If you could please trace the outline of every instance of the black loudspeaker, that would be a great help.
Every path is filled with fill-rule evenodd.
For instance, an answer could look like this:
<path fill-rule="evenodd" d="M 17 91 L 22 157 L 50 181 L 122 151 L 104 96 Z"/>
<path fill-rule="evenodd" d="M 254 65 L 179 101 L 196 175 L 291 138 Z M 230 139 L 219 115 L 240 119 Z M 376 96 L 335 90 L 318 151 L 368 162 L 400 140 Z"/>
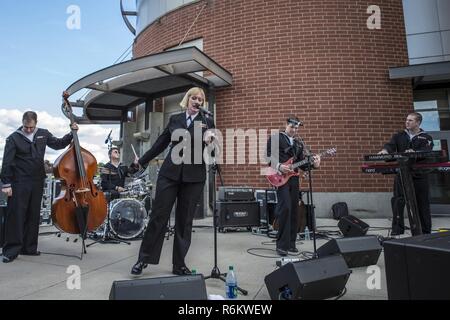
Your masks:
<path fill-rule="evenodd" d="M 180 276 L 153 278 L 132 280 L 114 281 L 110 293 L 109 299 L 112 300 L 207 300 L 207 296 L 206 287 L 203 275 L 199 274 L 198 275 Z"/>
<path fill-rule="evenodd" d="M 256 190 L 255 193 L 256 200 L 258 201 L 260 208 L 259 207 L 260 219 L 260 225 L 267 228 L 272 225 L 275 217 L 275 209 L 277 201 L 277 196 L 275 190 Z"/>
<path fill-rule="evenodd" d="M 365 236 L 361 237 L 355 237 L 336 239 L 332 239 L 319 248 L 317 251 L 319 257 L 323 257 L 335 254 L 341 254 L 344 258 L 349 268 L 353 268 L 373 265 L 377 264 L 382 248 L 377 237 L 375 236 Z"/>
<path fill-rule="evenodd" d="M 218 226 L 219 228 L 230 227 L 246 227 L 259 226 L 260 224 L 259 201 L 253 201 L 249 202 L 245 201 L 233 202 L 225 202 L 217 201 L 217 209 L 219 213 Z"/>
<path fill-rule="evenodd" d="M 384 242 L 384 252 L 388 299 L 393 300 L 420 300 L 424 299 L 439 300 L 450 300 L 450 232 L 443 232 L 387 241 Z"/>
<path fill-rule="evenodd" d="M 367 232 L 369 228 L 369 225 L 361 220 L 351 215 L 349 215 L 341 218 L 338 223 L 338 226 L 345 238 L 346 237 L 355 237 L 364 236 Z"/>
<path fill-rule="evenodd" d="M 343 292 L 351 272 L 348 268 L 343 256 L 335 255 L 323 258 L 308 260 L 292 263 L 288 263 L 265 277 L 265 283 L 270 296 L 272 300 L 325 299 L 337 296 Z"/>

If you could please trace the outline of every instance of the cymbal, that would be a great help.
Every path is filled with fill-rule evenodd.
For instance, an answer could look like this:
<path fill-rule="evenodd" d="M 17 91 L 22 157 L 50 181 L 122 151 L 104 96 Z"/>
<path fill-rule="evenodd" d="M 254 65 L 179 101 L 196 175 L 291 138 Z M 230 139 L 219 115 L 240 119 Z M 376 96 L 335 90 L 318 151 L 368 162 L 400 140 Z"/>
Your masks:
<path fill-rule="evenodd" d="M 119 173 L 112 171 L 111 170 L 111 169 L 106 168 L 102 167 L 100 168 L 99 169 L 100 174 L 116 175 Z"/>

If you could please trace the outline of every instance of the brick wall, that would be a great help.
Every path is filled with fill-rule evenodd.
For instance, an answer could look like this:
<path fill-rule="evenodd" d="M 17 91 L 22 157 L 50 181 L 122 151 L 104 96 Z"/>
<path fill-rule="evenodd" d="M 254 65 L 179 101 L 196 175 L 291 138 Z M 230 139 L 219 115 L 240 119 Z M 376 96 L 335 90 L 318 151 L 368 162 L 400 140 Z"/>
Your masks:
<path fill-rule="evenodd" d="M 402 128 L 407 113 L 412 110 L 412 88 L 410 82 L 405 80 L 388 80 L 388 67 L 408 64 L 401 0 L 376 0 L 382 11 L 381 30 L 368 30 L 366 26 L 367 15 L 366 10 L 374 1 L 352 0 L 327 1 L 261 0 L 210 0 L 185 41 L 203 37 L 204 50 L 209 56 L 233 74 L 234 86 L 217 91 L 217 128 L 266 129 L 283 128 L 286 115 L 295 114 L 305 122 L 300 134 L 315 152 L 333 146 L 337 147 L 339 153 L 334 158 L 323 160 L 321 169 L 315 172 L 315 191 L 328 192 L 384 192 L 391 190 L 391 178 L 378 175 L 369 175 L 360 173 L 362 155 L 379 151 L 385 141 L 397 130 Z M 134 57 L 162 51 L 179 43 L 205 3 L 204 1 L 173 11 L 152 24 L 137 37 L 134 48 Z M 259 165 L 222 165 L 225 185 L 250 185 L 256 187 L 268 187 L 265 179 L 259 175 Z"/>

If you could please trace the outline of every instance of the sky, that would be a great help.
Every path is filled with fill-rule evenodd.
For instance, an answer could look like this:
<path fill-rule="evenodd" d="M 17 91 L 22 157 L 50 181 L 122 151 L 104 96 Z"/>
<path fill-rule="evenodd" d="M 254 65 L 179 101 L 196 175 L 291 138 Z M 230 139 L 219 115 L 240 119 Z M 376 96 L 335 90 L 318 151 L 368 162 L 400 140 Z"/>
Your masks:
<path fill-rule="evenodd" d="M 91 73 L 113 64 L 132 44 L 134 36 L 127 28 L 121 16 L 119 0 L 72 0 L 68 1 L 64 0 L 0 0 L 1 17 L 0 22 L 0 162 L 3 156 L 5 138 L 20 126 L 23 112 L 30 110 L 38 112 L 38 127 L 46 128 L 56 136 L 60 137 L 69 132 L 69 120 L 61 113 L 61 93 L 74 82 Z M 86 149 L 92 152 L 99 162 L 107 162 L 107 147 L 103 142 L 112 128 L 112 139 L 119 139 L 119 129 L 117 125 L 82 125 L 79 130 L 80 144 Z M 60 153 L 47 148 L 46 159 L 53 161 Z M 134 0 L 128 0 L 123 3 L 132 7 Z M 125 59 L 131 59 L 130 54 Z"/>

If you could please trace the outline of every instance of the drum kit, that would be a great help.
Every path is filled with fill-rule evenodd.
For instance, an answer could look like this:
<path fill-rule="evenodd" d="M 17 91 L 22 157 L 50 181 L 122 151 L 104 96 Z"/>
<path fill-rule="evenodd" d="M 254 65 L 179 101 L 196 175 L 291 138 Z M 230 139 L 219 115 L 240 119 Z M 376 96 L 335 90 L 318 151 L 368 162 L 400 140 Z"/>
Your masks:
<path fill-rule="evenodd" d="M 90 234 L 90 238 L 99 242 L 115 241 L 128 243 L 126 240 L 132 240 L 142 236 L 146 228 L 150 215 L 152 203 L 152 194 L 153 185 L 148 181 L 148 174 L 138 172 L 130 182 L 125 185 L 125 191 L 119 192 L 119 198 L 111 199 L 111 193 L 106 191 L 104 192 L 108 202 L 108 213 L 105 222 L 96 230 Z"/>

